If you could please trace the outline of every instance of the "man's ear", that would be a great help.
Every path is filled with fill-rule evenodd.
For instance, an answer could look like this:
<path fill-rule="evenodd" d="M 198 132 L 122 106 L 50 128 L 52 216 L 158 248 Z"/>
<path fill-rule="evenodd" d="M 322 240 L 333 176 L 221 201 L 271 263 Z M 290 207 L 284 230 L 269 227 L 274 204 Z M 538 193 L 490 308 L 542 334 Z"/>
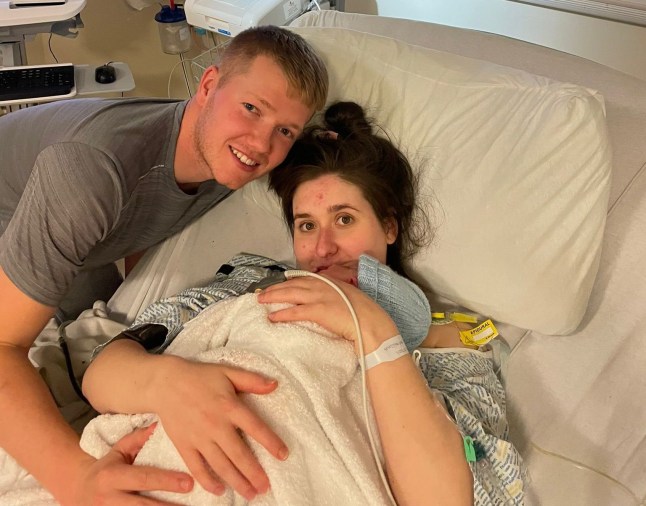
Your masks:
<path fill-rule="evenodd" d="M 219 68 L 214 65 L 211 65 L 204 71 L 197 90 L 195 96 L 200 103 L 205 103 L 209 94 L 213 92 L 216 88 L 220 78 L 220 73 Z"/>
<path fill-rule="evenodd" d="M 387 244 L 389 245 L 393 244 L 396 240 L 398 235 L 398 225 L 396 219 L 393 217 L 388 217 L 384 222 L 384 229 L 386 236 Z"/>

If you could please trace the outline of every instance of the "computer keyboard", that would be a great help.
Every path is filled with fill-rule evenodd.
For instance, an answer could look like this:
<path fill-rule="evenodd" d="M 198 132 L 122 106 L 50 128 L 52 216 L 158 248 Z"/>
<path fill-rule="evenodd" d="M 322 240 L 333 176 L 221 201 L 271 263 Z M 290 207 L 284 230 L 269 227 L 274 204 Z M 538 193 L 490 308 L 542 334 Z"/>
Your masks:
<path fill-rule="evenodd" d="M 0 102 L 17 100 L 43 98 L 50 100 L 55 97 L 64 98 L 75 94 L 74 66 L 70 64 L 57 64 L 55 65 L 44 65 L 9 67 L 0 68 Z"/>

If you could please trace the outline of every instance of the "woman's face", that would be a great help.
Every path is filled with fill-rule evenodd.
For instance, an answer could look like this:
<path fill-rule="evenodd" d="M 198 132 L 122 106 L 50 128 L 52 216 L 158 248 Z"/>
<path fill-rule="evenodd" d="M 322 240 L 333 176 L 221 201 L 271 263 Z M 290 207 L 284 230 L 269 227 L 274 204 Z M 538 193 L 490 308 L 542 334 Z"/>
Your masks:
<path fill-rule="evenodd" d="M 395 219 L 389 219 L 387 223 L 381 223 L 370 204 L 364 197 L 360 189 L 334 175 L 326 175 L 300 185 L 295 193 L 293 202 L 294 222 L 294 252 L 299 268 L 313 272 L 324 271 L 333 266 L 356 268 L 359 255 L 366 253 L 385 264 L 387 246 L 395 241 L 398 234 Z"/>

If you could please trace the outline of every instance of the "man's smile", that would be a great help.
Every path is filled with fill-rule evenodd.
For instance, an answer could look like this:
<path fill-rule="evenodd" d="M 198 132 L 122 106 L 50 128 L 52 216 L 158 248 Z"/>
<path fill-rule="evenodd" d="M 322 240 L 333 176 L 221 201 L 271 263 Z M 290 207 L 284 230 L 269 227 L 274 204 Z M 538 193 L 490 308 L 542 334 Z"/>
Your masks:
<path fill-rule="evenodd" d="M 232 147 L 230 147 L 231 152 L 244 164 L 250 167 L 254 167 L 260 164 L 256 161 L 249 157 L 245 154 Z"/>

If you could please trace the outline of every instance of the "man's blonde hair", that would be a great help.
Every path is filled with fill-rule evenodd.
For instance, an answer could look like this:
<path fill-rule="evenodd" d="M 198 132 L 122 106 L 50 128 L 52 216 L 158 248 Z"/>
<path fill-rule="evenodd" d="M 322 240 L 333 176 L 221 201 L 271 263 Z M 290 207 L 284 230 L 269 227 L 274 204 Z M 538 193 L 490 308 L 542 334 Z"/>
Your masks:
<path fill-rule="evenodd" d="M 255 58 L 261 55 L 269 57 L 277 64 L 284 74 L 291 88 L 306 106 L 319 110 L 325 106 L 328 90 L 328 73 L 324 62 L 309 43 L 301 36 L 289 30 L 275 26 L 262 26 L 245 30 L 234 37 L 226 47 L 219 65 L 220 77 L 219 86 L 223 85 L 232 77 L 244 72 L 251 64 Z"/>

